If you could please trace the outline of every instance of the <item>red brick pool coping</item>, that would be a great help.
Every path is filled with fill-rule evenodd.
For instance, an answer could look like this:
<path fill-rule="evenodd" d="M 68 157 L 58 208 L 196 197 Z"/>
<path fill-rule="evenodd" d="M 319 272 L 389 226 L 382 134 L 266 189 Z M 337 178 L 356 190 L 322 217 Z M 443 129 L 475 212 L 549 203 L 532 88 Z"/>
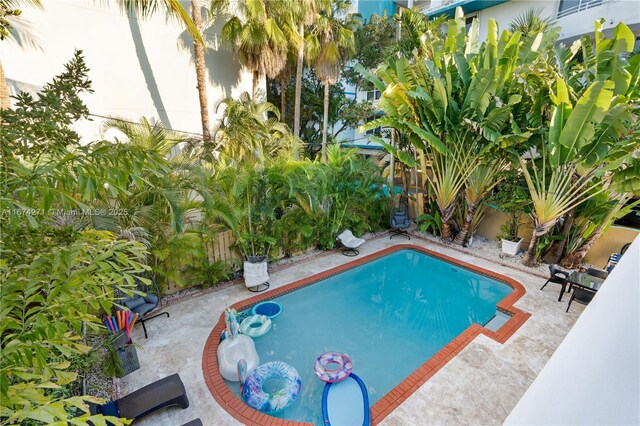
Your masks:
<path fill-rule="evenodd" d="M 471 325 L 385 395 L 370 408 L 372 424 L 378 424 L 463 349 L 478 335 L 483 334 L 502 344 L 532 315 L 513 306 L 526 292 L 524 286 L 515 280 L 506 276 L 419 246 L 406 244 L 390 247 L 347 263 L 236 303 L 230 306 L 240 311 L 249 308 L 260 302 L 274 298 L 314 283 L 323 279 L 398 250 L 407 249 L 415 250 L 474 271 L 498 280 L 512 287 L 515 290 L 497 304 L 498 308 L 513 315 L 500 329 L 495 332 L 476 324 Z M 206 384 L 215 399 L 221 407 L 239 421 L 247 425 L 265 426 L 270 425 L 309 425 L 305 423 L 276 418 L 253 409 L 231 392 L 220 375 L 218 367 L 217 352 L 221 334 L 225 327 L 223 311 L 218 322 L 208 337 L 204 348 L 202 365 Z"/>

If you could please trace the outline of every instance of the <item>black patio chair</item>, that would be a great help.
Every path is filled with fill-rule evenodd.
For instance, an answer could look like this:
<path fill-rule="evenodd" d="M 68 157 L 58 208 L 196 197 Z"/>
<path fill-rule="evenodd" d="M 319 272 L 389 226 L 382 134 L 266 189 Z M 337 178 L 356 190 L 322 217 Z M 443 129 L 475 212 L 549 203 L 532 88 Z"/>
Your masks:
<path fill-rule="evenodd" d="M 158 307 L 160 302 L 159 289 L 153 277 L 151 278 L 152 284 L 150 287 L 139 283 L 137 290 L 145 294 L 143 295 L 134 294 L 133 296 L 127 296 L 122 299 L 120 304 L 124 306 L 131 311 L 138 314 L 138 320 L 142 325 L 145 337 L 148 338 L 148 334 L 146 329 L 145 322 L 163 315 L 170 317 L 169 312 L 163 312 L 153 315 L 152 312 Z"/>
<path fill-rule="evenodd" d="M 549 265 L 550 275 L 549 279 L 545 283 L 540 289 L 541 290 L 550 282 L 562 285 L 563 287 L 567 285 L 567 281 L 569 274 L 567 271 L 560 269 L 557 265 L 553 264 Z M 569 284 L 569 292 L 571 289 L 571 284 Z"/>
<path fill-rule="evenodd" d="M 581 287 L 576 286 L 570 299 L 567 307 L 566 312 L 568 312 L 572 302 L 575 301 L 584 305 L 588 305 L 591 301 L 595 295 L 595 292 Z"/>
<path fill-rule="evenodd" d="M 173 374 L 141 388 L 121 398 L 101 405 L 92 403 L 89 403 L 90 411 L 91 415 L 100 414 L 122 418 L 126 418 L 134 421 L 163 408 L 176 405 L 184 409 L 190 406 L 184 385 L 178 374 Z"/>
<path fill-rule="evenodd" d="M 402 236 L 411 239 L 410 235 L 408 233 L 408 229 L 411 225 L 411 220 L 409 216 L 409 210 L 408 203 L 401 198 L 398 206 L 393 208 L 390 221 L 391 229 L 389 232 L 391 233 L 390 239 L 396 236 Z"/>

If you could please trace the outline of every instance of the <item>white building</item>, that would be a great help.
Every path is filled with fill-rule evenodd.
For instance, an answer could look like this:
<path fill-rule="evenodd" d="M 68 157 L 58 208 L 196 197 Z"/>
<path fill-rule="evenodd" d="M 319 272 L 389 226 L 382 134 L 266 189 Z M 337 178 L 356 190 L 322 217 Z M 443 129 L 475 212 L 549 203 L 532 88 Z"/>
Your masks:
<path fill-rule="evenodd" d="M 17 25 L 18 39 L 0 42 L 0 59 L 12 95 L 18 90 L 36 91 L 61 71 L 77 48 L 83 51 L 94 93 L 85 95 L 84 99 L 92 116 L 92 121 L 78 122 L 76 128 L 85 143 L 100 138 L 99 127 L 102 117 L 116 116 L 137 122 L 141 116 L 155 117 L 167 128 L 202 135 L 195 69 L 192 52 L 194 42 L 181 23 L 159 14 L 144 20 L 124 14 L 114 1 L 103 2 L 72 0 L 43 1 L 44 10 L 28 7 L 24 8 L 20 21 L 31 23 L 26 27 Z M 208 47 L 205 58 L 207 72 L 208 100 L 211 126 L 215 127 L 217 120 L 216 107 L 223 98 L 236 97 L 244 91 L 252 92 L 252 74 L 242 66 L 228 43 L 222 43 L 219 39 L 221 20 L 204 32 Z M 263 80 L 261 87 L 266 88 Z"/>
<path fill-rule="evenodd" d="M 640 425 L 640 238 L 638 236 L 615 268 L 545 366 L 506 419 L 505 425 Z"/>
<path fill-rule="evenodd" d="M 584 34 L 593 34 L 595 20 L 605 18 L 605 34 L 609 35 L 618 22 L 624 22 L 636 35 L 636 48 L 640 47 L 640 0 L 460 0 L 395 0 L 385 0 L 378 2 L 355 0 L 353 4 L 356 11 L 360 12 L 364 19 L 368 19 L 372 13 L 380 13 L 385 9 L 390 17 L 399 10 L 413 6 L 430 17 L 445 16 L 453 16 L 457 7 L 462 7 L 469 26 L 473 19 L 478 19 L 480 26 L 480 40 L 486 39 L 488 19 L 496 19 L 500 29 L 506 29 L 512 21 L 529 9 L 537 9 L 541 11 L 542 16 L 551 17 L 561 29 L 558 42 L 569 45 Z M 346 141 L 357 146 L 378 145 L 368 141 L 368 134 L 359 133 L 356 129 L 348 129 L 341 135 Z M 356 100 L 367 100 L 376 102 L 381 94 L 376 90 L 368 92 L 358 91 L 353 87 L 346 86 L 346 91 L 352 93 Z"/>
<path fill-rule="evenodd" d="M 542 16 L 551 17 L 561 29 L 559 42 L 567 44 L 583 35 L 593 33 L 596 19 L 605 18 L 604 30 L 611 30 L 620 22 L 624 22 L 636 35 L 640 37 L 640 2 L 636 0 L 548 0 L 544 1 L 528 0 L 463 0 L 459 1 L 433 0 L 419 6 L 421 11 L 431 17 L 446 15 L 452 17 L 457 6 L 462 7 L 469 24 L 473 18 L 478 19 L 480 24 L 480 39 L 485 40 L 487 33 L 487 21 L 494 18 L 502 29 L 507 28 L 512 21 L 529 9 L 536 9 L 541 11 Z"/>

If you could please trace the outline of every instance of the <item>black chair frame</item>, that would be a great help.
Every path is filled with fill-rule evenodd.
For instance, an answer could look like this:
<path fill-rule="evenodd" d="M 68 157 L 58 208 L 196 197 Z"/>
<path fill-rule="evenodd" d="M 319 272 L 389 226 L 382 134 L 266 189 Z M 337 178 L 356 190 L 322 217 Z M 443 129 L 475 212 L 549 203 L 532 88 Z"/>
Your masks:
<path fill-rule="evenodd" d="M 146 286 L 138 285 L 138 290 L 146 294 L 155 295 L 157 298 L 157 302 L 154 307 L 150 309 L 147 313 L 138 317 L 138 320 L 141 324 L 143 328 L 145 339 L 148 339 L 148 334 L 145 323 L 151 320 L 159 317 L 165 315 L 170 318 L 169 312 L 162 312 L 149 315 L 151 313 L 160 306 L 161 302 L 159 289 L 156 282 L 154 277 L 151 277 L 152 284 L 151 287 L 151 291 L 144 291 L 150 289 Z M 123 301 L 131 298 L 124 297 L 122 304 L 126 306 L 127 305 Z"/>
<path fill-rule="evenodd" d="M 158 317 L 165 315 L 169 318 L 170 318 L 170 316 L 169 312 L 163 312 L 150 316 L 146 316 L 142 318 L 140 318 L 140 322 L 142 325 L 145 337 L 145 339 L 148 339 L 148 335 L 145 323 L 146 322 Z"/>
<path fill-rule="evenodd" d="M 270 287 L 270 283 L 268 282 L 266 282 L 253 287 L 247 287 L 248 290 L 252 292 L 257 293 L 265 291 Z M 266 286 L 263 288 L 261 288 L 261 286 Z"/>
<path fill-rule="evenodd" d="M 595 292 L 578 286 L 574 286 L 574 291 L 569 301 L 567 308 L 565 312 L 568 312 L 572 302 L 575 301 L 584 305 L 589 304 L 595 295 Z"/>
<path fill-rule="evenodd" d="M 346 248 L 342 250 L 342 254 L 346 256 L 353 257 L 358 255 L 359 253 L 359 251 L 357 249 L 353 248 Z"/>
<path fill-rule="evenodd" d="M 565 285 L 569 276 L 569 273 L 557 267 L 557 265 L 549 265 L 550 274 L 549 278 L 539 290 L 543 290 L 546 285 L 550 282 L 558 284 Z M 572 290 L 570 287 L 568 291 Z"/>
<path fill-rule="evenodd" d="M 391 228 L 389 232 L 391 234 L 390 239 L 396 236 L 401 236 L 406 238 L 410 240 L 411 238 L 409 234 L 408 229 L 410 227 L 411 221 L 409 217 L 409 208 L 408 203 L 404 200 L 405 197 L 401 195 L 400 200 L 397 207 L 394 206 L 391 212 L 390 218 L 390 222 Z M 404 220 L 404 223 L 398 223 L 397 220 Z"/>

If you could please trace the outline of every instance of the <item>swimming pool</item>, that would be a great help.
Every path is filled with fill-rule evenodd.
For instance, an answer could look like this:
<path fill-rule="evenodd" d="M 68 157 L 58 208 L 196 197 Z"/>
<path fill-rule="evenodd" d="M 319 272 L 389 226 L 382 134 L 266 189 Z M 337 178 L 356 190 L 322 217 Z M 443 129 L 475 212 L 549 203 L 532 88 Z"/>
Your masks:
<path fill-rule="evenodd" d="M 351 264 L 305 283 L 298 290 L 284 289 L 282 295 L 272 298 L 284 307 L 283 315 L 275 319 L 272 331 L 254 340 L 262 363 L 278 360 L 287 362 L 296 368 L 302 377 L 302 391 L 295 403 L 278 414 L 280 418 L 322 424 L 320 402 L 324 383 L 315 377 L 312 366 L 316 356 L 327 351 L 346 352 L 353 360 L 354 370 L 366 383 L 372 407 L 388 407 L 390 399 L 399 400 L 399 389 L 430 363 L 445 361 L 442 353 L 459 337 L 479 328 L 493 317 L 500 302 L 521 290 L 517 285 L 498 281 L 484 273 L 479 273 L 428 254 L 426 250 L 411 246 L 403 246 L 361 260 L 359 265 Z M 224 382 L 229 392 L 239 396 L 238 383 Z M 243 307 L 248 308 L 257 302 L 258 297 L 249 300 Z M 421 380 L 416 378 L 412 385 L 419 385 Z M 483 328 L 485 334 L 492 333 Z"/>

